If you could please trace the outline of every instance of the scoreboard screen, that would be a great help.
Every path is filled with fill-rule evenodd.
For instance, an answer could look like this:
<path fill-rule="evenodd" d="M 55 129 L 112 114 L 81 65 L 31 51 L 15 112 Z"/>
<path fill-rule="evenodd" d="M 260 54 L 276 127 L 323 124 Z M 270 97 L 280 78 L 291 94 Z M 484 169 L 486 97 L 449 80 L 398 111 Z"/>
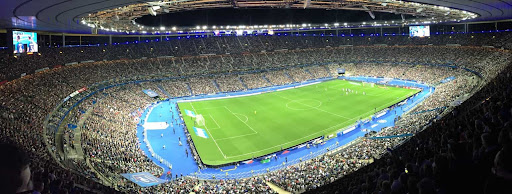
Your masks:
<path fill-rule="evenodd" d="M 410 33 L 410 37 L 426 37 L 430 36 L 430 30 L 429 26 L 409 26 Z"/>
<path fill-rule="evenodd" d="M 37 35 L 37 33 L 35 32 L 14 31 L 13 31 L 12 30 L 14 54 L 15 53 L 24 53 L 31 54 L 37 52 L 38 52 Z"/>

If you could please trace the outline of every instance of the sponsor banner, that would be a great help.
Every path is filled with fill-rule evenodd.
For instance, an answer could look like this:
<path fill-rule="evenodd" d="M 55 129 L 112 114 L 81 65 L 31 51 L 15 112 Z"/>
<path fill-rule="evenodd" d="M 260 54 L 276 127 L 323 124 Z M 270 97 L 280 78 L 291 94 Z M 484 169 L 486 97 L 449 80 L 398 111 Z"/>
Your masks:
<path fill-rule="evenodd" d="M 378 118 L 383 116 L 388 112 L 388 108 L 385 109 L 381 111 L 375 115 L 375 118 Z"/>
<path fill-rule="evenodd" d="M 131 181 L 142 187 L 147 187 L 156 185 L 167 182 L 163 179 L 161 179 L 154 176 L 151 173 L 147 172 L 142 172 L 138 173 L 131 173 L 121 174 L 122 176 Z"/>
<path fill-rule="evenodd" d="M 196 116 L 195 113 L 189 110 L 185 109 L 185 113 L 187 116 L 194 117 Z"/>
<path fill-rule="evenodd" d="M 205 130 L 200 128 L 194 127 L 193 127 L 195 134 L 200 137 L 204 138 L 208 138 L 208 135 L 207 135 Z"/>
<path fill-rule="evenodd" d="M 23 77 L 27 75 L 27 73 L 23 73 L 19 76 L 22 77 Z"/>
<path fill-rule="evenodd" d="M 263 158 L 265 159 L 270 159 L 276 157 L 276 154 L 271 154 L 273 155 L 269 155 L 265 157 Z"/>
<path fill-rule="evenodd" d="M 413 136 L 413 134 L 403 134 L 399 135 L 385 136 L 373 137 L 367 138 L 370 139 L 384 139 L 393 138 L 404 137 Z"/>
<path fill-rule="evenodd" d="M 69 95 L 70 97 L 74 97 L 76 95 L 80 93 L 77 91 L 76 91 L 74 92 Z"/>
<path fill-rule="evenodd" d="M 68 96 L 67 97 L 63 99 L 63 103 L 64 102 L 70 99 L 72 97 Z"/>
<path fill-rule="evenodd" d="M 2 85 L 8 82 L 8 80 L 3 80 L 5 81 L 0 81 L 0 85 Z"/>
<path fill-rule="evenodd" d="M 77 62 L 73 62 L 64 64 L 66 66 L 75 65 L 79 63 Z"/>
<path fill-rule="evenodd" d="M 81 88 L 78 90 L 70 94 L 64 101 L 68 100 L 69 98 L 73 97 L 78 94 L 82 92 L 88 90 L 86 89 L 88 88 L 84 87 L 82 88 Z"/>
<path fill-rule="evenodd" d="M 159 56 L 156 58 L 173 58 L 175 56 Z"/>
<path fill-rule="evenodd" d="M 93 60 L 86 60 L 84 61 L 79 62 L 81 63 L 91 63 L 96 61 Z"/>
<path fill-rule="evenodd" d="M 255 161 L 251 160 L 247 160 L 247 161 L 240 162 L 243 164 L 251 164 Z"/>
<path fill-rule="evenodd" d="M 159 96 L 157 93 L 151 90 L 147 89 L 148 90 L 142 90 L 145 94 L 152 98 Z"/>
<path fill-rule="evenodd" d="M 35 74 L 36 73 L 47 70 L 50 68 L 46 67 L 44 68 L 43 68 L 35 70 Z"/>
<path fill-rule="evenodd" d="M 272 160 L 270 159 L 263 159 L 265 160 L 261 160 L 260 163 L 263 164 L 268 163 Z"/>
<path fill-rule="evenodd" d="M 87 88 L 85 87 L 82 88 L 77 91 L 80 93 L 87 90 Z"/>
<path fill-rule="evenodd" d="M 343 131 L 342 134 L 346 134 L 356 129 L 356 126 L 353 126 Z"/>
<path fill-rule="evenodd" d="M 453 76 L 449 77 L 448 77 L 440 81 L 442 83 L 446 83 L 451 81 L 455 79 L 455 77 Z"/>
<path fill-rule="evenodd" d="M 298 145 L 297 148 L 297 149 L 305 147 L 307 144 L 300 144 L 302 145 Z"/>

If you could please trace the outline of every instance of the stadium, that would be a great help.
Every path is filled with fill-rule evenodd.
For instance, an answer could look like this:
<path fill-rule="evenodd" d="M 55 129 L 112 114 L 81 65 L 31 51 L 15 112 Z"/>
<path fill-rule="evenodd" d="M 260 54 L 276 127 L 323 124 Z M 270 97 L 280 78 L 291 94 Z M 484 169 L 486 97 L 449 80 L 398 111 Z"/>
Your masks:
<path fill-rule="evenodd" d="M 512 65 L 512 0 L 434 0 L 335 0 L 269 1 L 249 0 L 77 1 L 8 1 L 0 9 L 0 154 L 0 193 L 362 193 L 512 193 Z"/>

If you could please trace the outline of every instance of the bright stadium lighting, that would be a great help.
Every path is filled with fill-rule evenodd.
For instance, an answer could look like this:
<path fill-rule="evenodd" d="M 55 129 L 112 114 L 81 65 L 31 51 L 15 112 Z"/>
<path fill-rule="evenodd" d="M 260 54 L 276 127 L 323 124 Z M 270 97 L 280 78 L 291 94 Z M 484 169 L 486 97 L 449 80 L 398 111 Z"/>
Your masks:
<path fill-rule="evenodd" d="M 160 30 L 165 30 L 165 28 L 166 27 L 162 26 L 161 25 Z"/>

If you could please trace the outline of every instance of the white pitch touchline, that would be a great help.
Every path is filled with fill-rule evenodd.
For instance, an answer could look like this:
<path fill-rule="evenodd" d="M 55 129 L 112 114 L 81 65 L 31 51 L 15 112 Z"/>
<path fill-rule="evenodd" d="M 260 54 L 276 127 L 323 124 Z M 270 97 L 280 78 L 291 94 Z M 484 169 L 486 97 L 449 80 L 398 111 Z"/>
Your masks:
<path fill-rule="evenodd" d="M 214 121 L 218 128 L 222 128 L 220 126 L 212 116 L 213 115 L 209 114 L 210 118 L 212 118 L 213 122 Z"/>
<path fill-rule="evenodd" d="M 219 150 L 223 156 L 225 159 L 226 157 L 226 155 L 224 154 L 219 146 L 213 136 L 209 131 L 207 126 L 205 124 L 205 128 L 208 133 L 216 145 Z M 190 104 L 195 113 L 198 113 L 194 107 L 192 102 L 190 102 Z"/>
<path fill-rule="evenodd" d="M 281 144 L 264 149 L 248 153 L 238 155 L 234 156 L 229 156 L 226 158 L 233 158 L 241 156 L 248 155 L 259 152 L 277 147 L 279 147 L 286 144 L 297 141 L 298 140 L 304 139 L 305 137 L 309 137 L 318 133 L 323 132 L 332 128 L 336 128 L 338 126 L 346 123 L 353 120 L 357 120 L 357 118 L 362 116 L 372 111 L 371 110 L 367 112 L 358 116 L 359 117 L 355 117 L 346 121 L 333 126 L 311 134 L 306 136 L 304 136 L 298 139 L 294 140 Z M 386 104 L 379 107 L 378 108 L 385 106 L 388 106 L 389 103 Z M 392 104 L 396 104 L 397 103 L 390 103 Z M 407 94 L 408 95 L 403 95 L 405 96 L 409 95 Z"/>
<path fill-rule="evenodd" d="M 226 109 L 236 117 L 243 123 L 250 128 L 253 132 L 257 133 L 257 131 L 256 131 L 250 126 L 245 122 L 241 120 L 238 116 L 234 115 L 236 114 L 232 112 L 228 107 L 224 106 Z"/>
<path fill-rule="evenodd" d="M 285 97 L 279 95 L 275 93 L 274 93 L 275 95 L 285 99 L 287 99 L 291 101 L 294 101 L 300 104 L 307 106 L 311 108 L 316 109 L 320 111 L 325 112 L 329 114 L 331 114 L 342 118 L 349 119 L 351 118 L 349 118 L 344 116 L 329 112 L 330 111 L 326 111 L 317 107 L 310 106 L 306 104 L 302 103 L 301 103 L 297 100 L 295 100 Z"/>

